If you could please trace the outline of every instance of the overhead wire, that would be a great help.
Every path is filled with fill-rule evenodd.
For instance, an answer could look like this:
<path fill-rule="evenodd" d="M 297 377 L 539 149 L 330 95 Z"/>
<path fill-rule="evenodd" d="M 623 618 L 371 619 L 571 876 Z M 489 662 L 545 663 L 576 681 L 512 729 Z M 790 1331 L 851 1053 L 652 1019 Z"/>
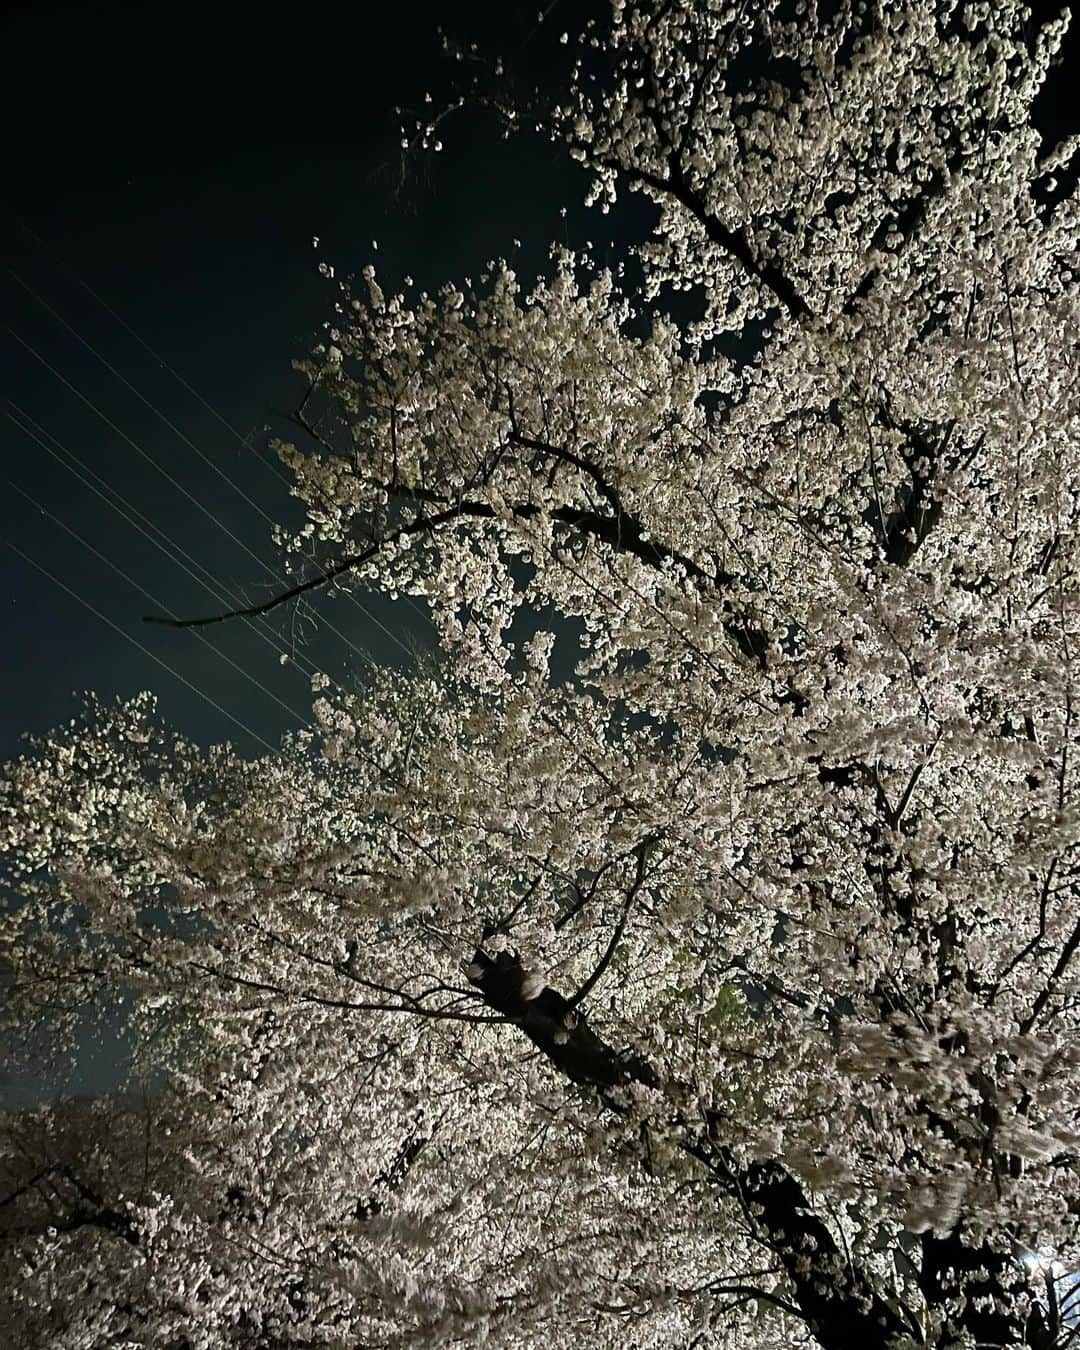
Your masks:
<path fill-rule="evenodd" d="M 175 542 L 163 544 L 164 532 L 121 493 L 81 461 L 79 457 L 17 404 L 9 400 L 10 408 L 25 420 L 26 426 L 7 410 L 6 414 L 15 426 L 55 459 L 139 532 L 171 561 L 177 564 L 220 603 L 235 603 L 226 585 Z M 258 620 L 257 634 L 282 658 L 286 658 L 307 676 L 317 675 L 336 685 L 314 662 L 283 645 L 279 636 L 266 620 Z M 111 561 L 17 485 L 12 484 L 43 513 L 63 528 L 143 594 L 150 594 Z M 220 655 L 310 730 L 313 725 L 276 696 L 254 676 L 220 650 Z M 58 579 L 17 547 L 17 552 L 53 581 Z M 187 687 L 195 688 L 191 681 L 174 672 Z M 202 695 L 214 708 L 221 708 L 209 695 Z M 70 586 L 62 585 L 65 591 L 82 599 Z M 101 615 L 95 607 L 85 601 L 90 612 Z M 141 643 L 132 639 L 140 650 L 149 650 Z M 123 631 L 115 624 L 107 620 L 114 630 Z M 196 573 L 201 571 L 210 581 L 205 580 Z M 158 598 L 150 596 L 154 604 L 159 604 Z M 231 719 L 239 725 L 246 725 L 235 718 Z M 268 742 L 260 737 L 260 743 L 269 746 Z M 167 670 L 172 668 L 159 661 Z"/>
<path fill-rule="evenodd" d="M 7 271 L 21 287 L 110 372 L 126 388 L 224 481 L 259 515 L 271 526 L 275 524 L 274 520 L 253 498 L 154 403 L 148 398 L 61 314 L 12 268 L 7 266 Z"/>
<path fill-rule="evenodd" d="M 10 406 L 29 423 L 31 427 L 21 426 L 17 419 L 7 413 L 9 420 L 34 441 L 78 477 L 119 514 L 137 529 L 172 561 L 179 561 L 170 550 L 156 540 L 139 524 L 139 520 L 156 533 L 163 536 L 163 532 L 117 490 L 113 488 L 100 476 L 87 466 L 83 465 L 76 455 L 53 435 L 45 430 L 35 419 L 18 405 L 9 400 Z M 289 655 L 290 661 L 298 666 L 304 674 L 303 667 L 308 666 L 310 675 L 317 675 L 340 690 L 340 683 L 334 680 L 307 658 L 294 653 L 290 654 L 283 647 L 276 645 L 280 640 L 270 624 L 264 619 L 255 621 L 269 630 L 272 636 L 268 638 L 265 633 L 258 633 L 279 654 Z M 216 580 L 211 573 L 177 545 L 173 546 L 196 568 L 211 576 L 211 583 L 204 582 L 182 562 L 179 563 L 197 583 L 201 585 L 219 600 L 223 597 L 228 600 L 229 592 L 220 581 Z M 20 549 L 13 545 L 14 550 L 26 559 L 48 578 L 55 581 L 68 593 L 82 600 L 73 589 L 62 583 L 43 567 L 38 564 Z M 46 437 L 51 440 L 84 471 L 85 477 L 65 462 L 47 442 Z M 205 695 L 188 680 L 177 672 L 173 672 L 182 683 L 198 692 L 211 706 L 224 711 L 209 695 Z M 124 631 L 89 603 L 83 600 L 86 608 L 103 619 L 116 631 Z M 132 516 L 139 519 L 129 519 L 125 514 L 123 509 L 110 500 L 106 493 L 110 493 L 118 499 Z M 361 747 L 357 747 L 357 753 L 369 760 L 378 768 L 378 762 L 370 752 L 365 752 Z M 132 638 L 135 645 L 144 652 L 149 651 L 143 644 Z M 56 521 L 78 539 L 78 535 L 61 521 Z M 165 669 L 172 670 L 167 664 L 154 657 L 155 661 Z M 110 566 L 119 571 L 104 555 L 97 554 Z M 35 505 L 47 515 L 52 515 L 36 501 Z M 259 683 L 253 677 L 238 667 L 252 682 Z M 97 553 L 93 546 L 80 539 L 92 551 Z M 128 576 L 124 574 L 126 580 L 140 589 Z M 263 738 L 257 737 L 263 745 L 270 745 Z M 30 494 L 19 488 L 24 496 L 30 499 Z M 90 479 L 96 479 L 102 488 L 97 487 Z M 239 725 L 244 726 L 237 718 L 230 718 Z M 294 716 L 299 716 L 289 707 L 288 711 Z M 311 728 L 311 723 L 304 723 L 307 727 Z M 18 486 L 12 482 L 12 486 Z"/>
<path fill-rule="evenodd" d="M 171 562 L 175 563 L 218 603 L 235 604 L 236 598 L 224 582 L 168 536 L 118 490 L 80 460 L 78 456 L 16 403 L 8 399 L 9 405 L 28 425 L 24 425 L 7 410 L 4 415 L 25 435 L 43 449 L 141 534 Z M 314 663 L 287 648 L 280 636 L 266 619 L 244 619 L 259 637 L 268 644 L 279 658 L 285 656 L 303 672 L 304 665 L 310 666 L 309 674 L 322 673 Z"/>
<path fill-rule="evenodd" d="M 9 326 L 8 331 L 30 354 L 154 468 L 200 511 L 220 529 L 279 585 L 279 579 L 270 567 L 241 539 L 205 505 L 67 378 L 45 357 Z M 368 655 L 324 616 L 323 621 L 326 628 L 340 638 L 359 659 L 366 660 Z M 412 660 L 415 654 L 387 627 L 365 610 L 369 618 Z M 228 475 L 220 474 L 228 481 Z"/>
<path fill-rule="evenodd" d="M 151 592 L 133 578 L 121 567 L 82 536 L 73 528 L 47 508 L 18 483 L 9 477 L 9 484 L 35 508 L 67 533 L 147 599 L 156 604 L 162 603 Z M 264 685 L 259 680 L 203 634 L 196 633 L 207 647 L 264 693 L 270 699 L 308 729 L 312 729 L 310 722 Z"/>
<path fill-rule="evenodd" d="M 264 746 L 271 754 L 276 754 L 278 749 L 227 709 L 144 645 L 132 634 L 123 628 L 9 539 L 7 543 L 10 548 L 43 575 L 76 600 L 99 619 L 125 638 L 168 673 L 178 680 L 257 742 Z"/>
<path fill-rule="evenodd" d="M 90 343 L 16 272 L 9 266 L 8 271 L 19 284 L 143 402 L 220 475 L 226 478 L 238 493 L 272 525 L 276 522 L 212 461 L 149 400 L 107 361 L 97 348 Z M 70 263 L 60 261 L 62 265 L 95 301 L 245 448 L 249 448 L 248 441 L 202 394 L 173 367 L 96 291 L 83 279 Z M 351 591 L 347 591 L 348 597 L 370 621 L 374 623 L 412 659 L 416 657 Z M 61 250 L 45 241 L 12 211 L 25 232 L 49 253 L 63 257 Z M 290 485 L 290 479 L 274 461 L 260 457 L 258 461 L 284 482 Z M 426 622 L 429 617 L 417 602 L 408 594 L 401 596 Z"/>
<path fill-rule="evenodd" d="M 89 284 L 65 258 L 63 251 L 56 245 L 44 239 L 13 211 L 8 208 L 26 234 L 47 252 L 61 259 L 61 266 L 69 272 L 79 286 L 85 291 L 151 356 L 212 416 L 247 449 L 248 441 L 200 391 L 188 382 L 183 375 L 167 362 L 165 358 Z M 261 459 L 261 463 L 284 483 L 289 484 L 290 480 L 285 471 L 273 460 Z"/>
<path fill-rule="evenodd" d="M 135 516 L 140 518 L 153 530 L 159 533 L 163 533 L 135 507 L 126 501 L 123 495 L 109 485 L 97 474 L 79 461 L 77 456 L 63 445 L 56 437 L 47 432 L 28 414 L 16 404 L 10 403 L 13 408 L 39 431 L 41 435 L 36 434 L 34 430 L 21 426 L 17 420 L 8 413 L 9 420 L 62 464 L 65 463 L 47 443 L 44 437 L 49 438 L 85 470 L 86 475 L 91 478 L 95 478 L 103 485 L 104 491 L 95 486 L 93 482 L 85 482 L 90 488 L 119 514 L 124 515 L 123 511 L 105 495 L 107 491 L 116 496 L 128 509 Z M 12 544 L 13 550 L 33 565 L 44 575 L 55 582 L 69 594 L 80 600 L 88 610 L 104 620 L 116 631 L 124 632 L 134 643 L 141 650 L 152 656 L 157 663 L 174 674 L 183 683 L 204 698 L 211 706 L 220 711 L 225 711 L 213 698 L 197 688 L 194 684 L 158 658 L 141 643 L 110 620 L 71 588 L 61 582 L 22 550 Z M 35 499 L 28 492 L 13 481 L 8 481 L 41 512 L 52 519 L 115 571 L 119 572 L 128 582 L 145 595 L 150 594 L 115 564 L 96 549 L 62 521 L 57 518 Z M 307 658 L 291 655 L 290 660 L 299 666 L 308 665 L 311 674 L 319 676 L 340 690 L 340 685 Z M 217 652 L 254 683 L 258 684 L 260 688 L 276 701 L 280 702 L 272 693 L 259 683 L 257 679 L 223 653 Z M 143 530 L 136 520 L 129 520 L 128 523 L 132 524 L 137 528 L 170 559 L 174 560 L 172 554 Z M 380 765 L 376 757 L 359 745 L 354 747 L 357 754 L 362 758 L 367 760 L 378 769 Z M 286 705 L 282 704 L 292 715 L 302 721 L 307 728 L 317 732 L 310 722 L 306 721 Z M 212 586 L 198 578 L 185 567 L 194 580 L 205 587 L 211 594 L 215 594 Z M 232 721 L 249 731 L 245 724 L 230 714 L 226 713 Z M 269 748 L 273 749 L 266 740 L 255 733 L 251 732 L 254 737 Z M 188 555 L 184 554 L 196 567 L 203 571 L 208 571 Z M 262 633 L 258 634 L 273 645 L 273 640 Z M 270 625 L 264 620 L 257 621 L 269 629 Z M 77 471 L 66 465 L 78 477 Z M 160 603 L 157 599 L 151 596 L 154 603 Z M 276 639 L 278 635 L 274 634 L 272 638 Z M 227 597 L 227 590 L 222 593 Z M 214 597 L 220 599 L 220 594 Z M 279 647 L 278 651 L 285 650 Z"/>
<path fill-rule="evenodd" d="M 277 524 L 271 515 L 250 496 L 236 480 L 208 455 L 150 399 L 146 396 L 61 314 L 12 268 L 8 266 L 7 271 L 22 288 L 86 349 L 121 383 L 230 487 L 273 529 Z M 388 627 L 384 624 L 350 591 L 348 597 L 370 621 L 378 627 L 409 656 L 414 655 Z M 235 436 L 235 430 L 221 417 L 222 421 Z M 329 629 L 349 641 L 328 623 Z"/>

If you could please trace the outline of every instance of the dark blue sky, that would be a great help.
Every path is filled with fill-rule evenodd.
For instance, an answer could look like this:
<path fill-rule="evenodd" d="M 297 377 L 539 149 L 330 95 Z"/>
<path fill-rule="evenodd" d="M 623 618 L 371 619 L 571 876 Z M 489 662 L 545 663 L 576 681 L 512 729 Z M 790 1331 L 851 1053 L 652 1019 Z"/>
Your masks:
<path fill-rule="evenodd" d="M 460 0 L 456 4 L 351 5 L 273 10 L 241 3 L 202 8 L 34 4 L 8 16 L 0 35 L 9 68 L 4 125 L 16 131 L 6 156 L 0 223 L 4 247 L 2 376 L 0 419 L 0 539 L 0 635 L 0 760 L 16 752 L 21 733 L 43 731 L 74 714 L 82 688 L 109 698 L 154 688 L 166 718 L 203 742 L 228 738 L 252 753 L 298 722 L 274 698 L 304 715 L 309 701 L 305 679 L 261 634 L 238 622 L 210 630 L 211 647 L 190 633 L 142 625 L 139 616 L 153 608 L 135 582 L 177 614 L 212 612 L 222 607 L 180 564 L 207 571 L 238 598 L 268 596 L 283 573 L 265 518 L 293 520 L 296 510 L 265 446 L 271 434 L 298 435 L 287 423 L 303 386 L 289 363 L 309 350 L 334 302 L 333 286 L 316 272 L 322 259 L 343 275 L 374 259 L 389 286 L 406 274 L 431 287 L 515 252 L 526 276 L 543 268 L 549 240 L 600 228 L 601 218 L 572 208 L 569 227 L 558 210 L 581 202 L 584 177 L 552 148 L 526 139 L 506 145 L 486 115 L 461 113 L 445 125 L 443 155 L 422 157 L 401 182 L 395 104 L 420 111 L 426 90 L 443 99 L 468 67 L 447 61 L 436 28 L 505 56 L 523 83 L 560 88 L 558 33 L 604 6 L 563 0 L 539 26 L 537 4 Z M 311 641 L 302 652 L 338 679 L 368 651 L 380 660 L 407 661 L 397 642 L 424 632 L 417 610 L 374 599 L 368 617 L 346 599 L 316 599 L 320 630 L 281 610 L 273 617 L 274 642 Z M 141 513 L 147 538 L 106 505 L 85 479 Z M 65 453 L 81 460 L 82 481 L 63 464 Z"/>

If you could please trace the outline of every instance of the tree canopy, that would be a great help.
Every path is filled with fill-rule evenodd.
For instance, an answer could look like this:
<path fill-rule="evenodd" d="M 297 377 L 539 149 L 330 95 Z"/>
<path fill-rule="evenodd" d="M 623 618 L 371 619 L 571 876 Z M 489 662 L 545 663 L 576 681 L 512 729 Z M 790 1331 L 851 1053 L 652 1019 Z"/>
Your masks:
<path fill-rule="evenodd" d="M 297 561 L 296 581 L 253 613 L 315 588 L 376 587 L 429 607 L 440 659 L 345 690 L 315 678 L 317 730 L 254 762 L 223 746 L 204 752 L 163 726 L 150 697 L 89 711 L 4 770 L 0 833 L 17 899 L 4 915 L 5 1035 L 73 1028 L 88 1007 L 120 1000 L 129 1008 L 137 1071 L 164 1077 L 153 1092 L 5 1117 L 0 1225 L 9 1344 L 81 1347 L 695 1346 L 1053 1347 L 1072 1336 L 1062 1272 L 1078 1253 L 1078 758 L 1074 684 L 1080 449 L 1075 141 L 1046 146 L 1031 119 L 1065 24 L 1036 28 L 1015 1 L 885 0 L 865 6 L 616 1 L 609 28 L 590 30 L 562 105 L 528 110 L 494 101 L 508 128 L 534 122 L 589 170 L 598 207 L 637 191 L 655 205 L 655 228 L 615 267 L 563 248 L 531 290 L 503 263 L 436 294 L 383 290 L 371 267 L 342 287 L 326 338 L 309 361 L 304 444 L 279 446 L 307 520 L 283 545 Z"/>

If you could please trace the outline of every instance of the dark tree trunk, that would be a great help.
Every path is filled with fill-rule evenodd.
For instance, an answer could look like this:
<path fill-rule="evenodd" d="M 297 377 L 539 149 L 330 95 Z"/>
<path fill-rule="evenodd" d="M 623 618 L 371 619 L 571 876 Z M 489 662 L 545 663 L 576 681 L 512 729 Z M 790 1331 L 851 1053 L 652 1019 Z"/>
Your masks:
<path fill-rule="evenodd" d="M 672 1120 L 678 1145 L 700 1161 L 726 1194 L 735 1198 L 751 1223 L 776 1254 L 791 1280 L 795 1299 L 807 1323 L 824 1350 L 884 1346 L 890 1338 L 912 1330 L 841 1252 L 828 1229 L 811 1210 L 810 1201 L 795 1178 L 776 1162 L 740 1164 L 728 1148 L 696 1131 L 676 1113 Z M 619 1112 L 627 1110 L 627 1100 L 618 1090 L 638 1083 L 653 1090 L 662 1086 L 658 1073 L 641 1058 L 616 1051 L 597 1036 L 565 997 L 549 987 L 530 1000 L 523 999 L 524 972 L 517 958 L 501 952 L 494 960 L 479 949 L 473 957 L 474 979 L 489 1006 L 516 1024 L 561 1072 L 578 1085 L 595 1088 L 606 1105 Z"/>

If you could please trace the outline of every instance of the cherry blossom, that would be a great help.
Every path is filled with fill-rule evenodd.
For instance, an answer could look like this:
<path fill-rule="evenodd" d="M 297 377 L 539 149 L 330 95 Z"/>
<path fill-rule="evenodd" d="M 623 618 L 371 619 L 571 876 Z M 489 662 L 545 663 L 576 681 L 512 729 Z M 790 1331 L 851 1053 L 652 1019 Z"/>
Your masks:
<path fill-rule="evenodd" d="M 4 916 L 8 1037 L 47 1021 L 62 1053 L 90 1008 L 125 1001 L 142 1095 L 10 1115 L 3 1123 L 3 1249 L 14 1343 L 74 1346 L 822 1346 L 1054 1347 L 1071 1334 L 1056 1290 L 1080 1259 L 1077 736 L 1073 684 L 1080 498 L 1076 142 L 1044 146 L 1031 117 L 1065 27 L 1033 28 L 1020 4 L 889 0 L 871 7 L 616 2 L 609 31 L 590 31 L 564 104 L 539 116 L 543 130 L 587 168 L 601 208 L 630 191 L 655 203 L 655 229 L 618 267 L 554 248 L 549 276 L 526 288 L 505 261 L 427 295 L 363 268 L 307 364 L 309 444 L 278 447 L 306 519 L 285 549 L 323 562 L 259 611 L 315 588 L 373 587 L 426 602 L 440 639 L 438 664 L 345 689 L 315 681 L 317 729 L 258 762 L 189 744 L 162 724 L 149 697 L 89 712 L 5 769 L 0 837 L 19 899 Z"/>

